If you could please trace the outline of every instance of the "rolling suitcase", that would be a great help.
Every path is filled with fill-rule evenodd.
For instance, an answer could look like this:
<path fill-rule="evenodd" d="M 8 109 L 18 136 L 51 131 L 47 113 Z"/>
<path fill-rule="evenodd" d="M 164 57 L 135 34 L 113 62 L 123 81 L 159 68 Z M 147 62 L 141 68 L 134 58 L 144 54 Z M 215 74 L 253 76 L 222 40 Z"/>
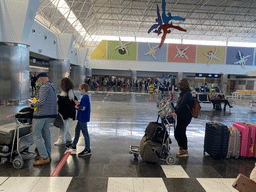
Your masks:
<path fill-rule="evenodd" d="M 16 123 L 9 123 L 11 124 L 1 125 L 0 128 L 0 145 L 11 145 L 13 141 L 14 137 L 15 130 L 17 126 Z M 21 137 L 26 135 L 30 133 L 31 133 L 32 129 L 32 125 L 31 124 L 29 125 L 20 125 L 19 130 L 19 137 Z"/>
<path fill-rule="evenodd" d="M 254 153 L 250 155 L 253 155 L 250 157 L 255 157 L 256 159 L 256 123 L 246 123 L 250 126 L 251 132 L 251 146 L 249 147 L 249 151 L 252 152 Z"/>
<path fill-rule="evenodd" d="M 239 130 L 234 127 L 229 127 L 229 142 L 228 147 L 227 158 L 233 157 L 238 158 L 239 158 L 240 154 L 240 134 Z"/>
<path fill-rule="evenodd" d="M 160 158 L 160 154 L 162 149 L 162 145 L 160 143 L 156 143 L 152 141 L 145 135 L 144 135 L 141 140 L 140 145 L 140 154 L 143 160 L 148 162 L 155 163 L 159 162 Z"/>
<path fill-rule="evenodd" d="M 206 152 L 212 156 L 216 158 L 224 158 L 227 156 L 228 146 L 229 132 L 228 127 L 222 124 L 213 122 L 209 122 L 207 123 L 206 124 L 205 136 L 204 141 L 204 153 Z"/>
<path fill-rule="evenodd" d="M 255 131 L 256 131 L 254 126 L 247 124 L 239 122 L 237 122 L 233 123 L 234 128 L 235 127 L 240 131 L 241 137 L 240 151 L 240 155 L 243 157 L 254 157 L 255 137 Z"/>

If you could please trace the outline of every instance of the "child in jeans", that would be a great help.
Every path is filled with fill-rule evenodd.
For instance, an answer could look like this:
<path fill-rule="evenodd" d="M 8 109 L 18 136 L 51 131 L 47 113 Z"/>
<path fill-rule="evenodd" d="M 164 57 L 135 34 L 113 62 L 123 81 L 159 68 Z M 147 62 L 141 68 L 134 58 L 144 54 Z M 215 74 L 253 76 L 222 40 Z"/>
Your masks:
<path fill-rule="evenodd" d="M 88 94 L 87 96 L 88 88 L 88 84 L 84 83 L 79 86 L 80 91 L 83 93 L 83 97 L 81 99 L 80 103 L 77 101 L 75 101 L 76 105 L 75 107 L 78 111 L 77 118 L 78 121 L 75 130 L 75 137 L 73 141 L 67 148 L 71 150 L 71 152 L 75 152 L 76 150 L 76 146 L 78 142 L 80 135 L 80 131 L 82 131 L 85 141 L 85 148 L 82 152 L 77 155 L 79 156 L 83 156 L 90 155 L 91 153 L 90 144 L 90 140 L 87 127 L 87 122 L 91 121 L 90 120 L 90 111 L 91 109 L 90 104 L 90 100 Z"/>

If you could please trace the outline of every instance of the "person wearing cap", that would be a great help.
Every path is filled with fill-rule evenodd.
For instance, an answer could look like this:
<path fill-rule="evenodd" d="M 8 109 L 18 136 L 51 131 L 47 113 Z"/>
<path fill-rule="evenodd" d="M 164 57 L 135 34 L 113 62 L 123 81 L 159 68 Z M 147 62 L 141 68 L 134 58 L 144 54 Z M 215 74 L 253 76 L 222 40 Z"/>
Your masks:
<path fill-rule="evenodd" d="M 37 75 L 37 81 L 42 84 L 39 89 L 36 98 L 37 101 L 35 103 L 31 103 L 30 106 L 33 110 L 36 106 L 37 107 L 39 108 L 35 111 L 34 111 L 32 124 L 32 128 L 33 138 L 39 153 L 39 156 L 36 157 L 36 161 L 32 164 L 35 166 L 50 164 L 51 160 L 51 144 L 50 123 L 50 119 L 52 118 L 56 118 L 57 116 L 57 100 L 56 89 L 55 85 L 51 82 L 50 82 L 46 73 L 41 73 Z"/>

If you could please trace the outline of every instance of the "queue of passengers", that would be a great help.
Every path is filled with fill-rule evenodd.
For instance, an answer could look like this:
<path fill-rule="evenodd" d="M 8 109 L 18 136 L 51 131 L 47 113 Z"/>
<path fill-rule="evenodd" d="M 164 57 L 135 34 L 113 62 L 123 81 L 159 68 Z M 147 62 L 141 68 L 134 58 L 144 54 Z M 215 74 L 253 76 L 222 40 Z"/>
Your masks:
<path fill-rule="evenodd" d="M 122 78 L 113 78 L 115 79 L 109 78 L 102 78 L 101 81 L 96 79 L 97 78 L 89 78 L 85 79 L 85 83 L 86 83 L 92 88 L 97 88 L 105 86 L 112 87 L 134 88 L 143 88 L 148 90 L 151 84 L 152 85 L 153 83 L 154 87 L 154 88 L 158 88 L 160 89 L 162 88 L 169 89 L 171 85 L 170 84 L 169 80 L 165 79 L 164 81 L 161 81 L 157 78 L 153 78 L 143 79 L 139 80 L 135 79 L 131 81 L 129 78 L 124 79 Z"/>

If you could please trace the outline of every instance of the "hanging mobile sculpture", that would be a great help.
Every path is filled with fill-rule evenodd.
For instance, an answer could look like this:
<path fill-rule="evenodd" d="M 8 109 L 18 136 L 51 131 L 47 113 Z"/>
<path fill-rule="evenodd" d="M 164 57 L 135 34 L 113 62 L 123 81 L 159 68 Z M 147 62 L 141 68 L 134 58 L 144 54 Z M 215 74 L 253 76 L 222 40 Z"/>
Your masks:
<path fill-rule="evenodd" d="M 180 20 L 185 21 L 185 19 L 181 17 L 177 16 L 172 16 L 170 12 L 169 11 L 166 16 L 166 3 L 165 0 L 162 0 L 162 17 L 161 17 L 158 5 L 157 6 L 157 16 L 156 21 L 157 23 L 152 25 L 148 31 L 149 34 L 152 30 L 154 30 L 153 32 L 158 34 L 159 36 L 162 32 L 163 34 L 161 38 L 161 41 L 159 45 L 159 49 L 162 46 L 166 38 L 166 35 L 170 33 L 171 33 L 170 27 L 171 28 L 177 29 L 177 30 L 186 32 L 186 29 L 184 29 L 179 26 L 174 26 L 171 21 L 171 23 L 168 23 L 172 20 Z"/>

